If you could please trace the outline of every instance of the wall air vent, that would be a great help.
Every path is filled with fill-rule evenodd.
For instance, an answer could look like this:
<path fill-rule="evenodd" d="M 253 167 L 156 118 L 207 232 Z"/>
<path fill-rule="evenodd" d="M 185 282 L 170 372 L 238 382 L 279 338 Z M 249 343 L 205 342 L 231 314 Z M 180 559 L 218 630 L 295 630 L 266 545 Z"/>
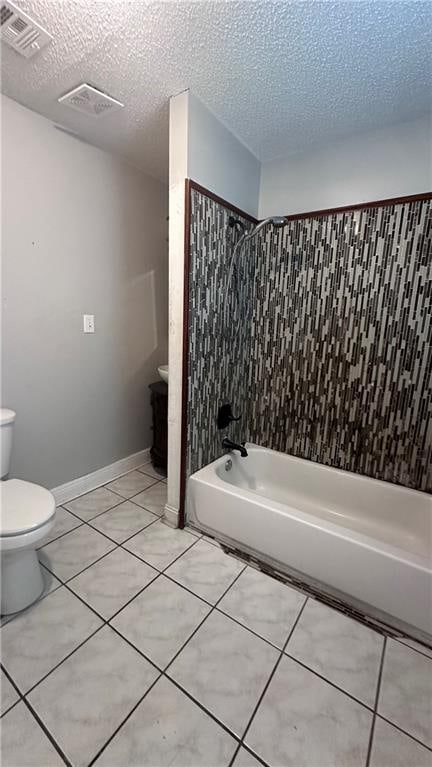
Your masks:
<path fill-rule="evenodd" d="M 30 58 L 54 39 L 49 33 L 11 2 L 6 2 L 0 2 L 0 34 L 1 40 L 9 45 L 26 58 Z"/>
<path fill-rule="evenodd" d="M 78 111 L 94 117 L 98 117 L 108 112 L 111 112 L 123 108 L 124 104 L 99 90 L 85 83 L 83 83 L 59 98 L 58 101 Z"/>

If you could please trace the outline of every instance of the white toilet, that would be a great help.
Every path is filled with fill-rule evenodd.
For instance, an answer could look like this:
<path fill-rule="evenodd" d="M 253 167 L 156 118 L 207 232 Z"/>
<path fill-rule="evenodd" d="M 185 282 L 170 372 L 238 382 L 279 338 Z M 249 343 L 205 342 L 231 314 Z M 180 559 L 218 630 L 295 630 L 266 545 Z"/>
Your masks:
<path fill-rule="evenodd" d="M 1 496 L 0 519 L 1 606 L 1 615 L 7 615 L 22 610 L 38 599 L 44 589 L 44 582 L 36 550 L 53 527 L 55 519 L 55 499 L 49 491 L 38 485 L 18 479 L 3 480 L 9 471 L 14 423 L 16 416 L 14 411 L 1 408 L 0 413 L 1 461 L 1 477 L 0 488 Z"/>

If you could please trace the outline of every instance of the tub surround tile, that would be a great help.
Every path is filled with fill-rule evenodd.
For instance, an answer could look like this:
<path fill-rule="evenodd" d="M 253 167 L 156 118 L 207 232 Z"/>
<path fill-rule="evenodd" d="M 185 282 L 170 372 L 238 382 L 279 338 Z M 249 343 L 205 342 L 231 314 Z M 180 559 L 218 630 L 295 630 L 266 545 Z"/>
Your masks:
<path fill-rule="evenodd" d="M 42 545 L 46 545 L 60 536 L 74 529 L 83 524 L 81 520 L 61 506 L 56 509 L 55 523 L 53 528 L 49 534 L 44 540 Z"/>
<path fill-rule="evenodd" d="M 117 494 L 126 499 L 129 499 L 155 483 L 155 479 L 144 474 L 138 470 L 134 470 L 105 485 L 107 488 Z"/>
<path fill-rule="evenodd" d="M 2 739 L 1 748 L 1 755 L 2 767 L 64 767 L 64 762 L 25 704 L 21 702 L 8 712 L 1 720 Z"/>
<path fill-rule="evenodd" d="M 432 749 L 432 660 L 427 657 L 396 641 L 389 639 L 386 646 L 378 707 L 378 713 Z"/>
<path fill-rule="evenodd" d="M 407 735 L 401 732 L 385 721 L 377 717 L 375 723 L 370 763 L 370 767 L 431 767 L 432 761 L 432 752 L 419 744 Z"/>
<path fill-rule="evenodd" d="M 61 587 L 28 610 L 17 617 L 2 628 L 2 661 L 6 669 L 22 692 L 26 692 L 78 646 L 102 625 L 102 621 L 76 597 L 65 588 Z"/>
<path fill-rule="evenodd" d="M 167 500 L 167 485 L 163 482 L 158 482 L 137 495 L 133 499 L 133 501 L 156 515 L 161 516 L 164 514 L 164 510 Z"/>
<path fill-rule="evenodd" d="M 310 598 L 288 643 L 285 652 L 371 707 L 374 707 L 384 637 L 354 620 Z"/>
<path fill-rule="evenodd" d="M 250 717 L 266 684 L 279 656 L 279 652 L 268 644 L 222 614 L 214 611 L 198 630 L 170 667 L 167 673 L 238 736 L 242 735 Z"/>
<path fill-rule="evenodd" d="M 166 678 L 160 678 L 129 719 L 97 760 L 98 767 L 135 767 L 147 765 L 154 767 L 223 767 L 228 767 L 237 745 L 236 741 L 183 693 Z"/>
<path fill-rule="evenodd" d="M 246 567 L 239 577 L 218 605 L 218 609 L 228 614 L 264 638 L 281 648 L 284 644 L 293 625 L 306 599 L 304 595 L 271 577 L 250 567 Z"/>
<path fill-rule="evenodd" d="M 70 588 L 106 620 L 110 618 L 118 611 L 131 599 L 158 575 L 159 572 L 123 549 L 118 548 L 107 555 L 69 582 Z"/>
<path fill-rule="evenodd" d="M 2 717 L 19 699 L 19 695 L 3 671 L 1 671 L 1 713 Z"/>
<path fill-rule="evenodd" d="M 29 695 L 29 700 L 74 767 L 86 767 L 159 675 L 157 670 L 109 627 L 105 626 L 63 663 Z"/>
<path fill-rule="evenodd" d="M 242 570 L 246 566 L 234 558 L 227 555 L 221 550 L 199 539 L 195 546 L 167 569 L 167 574 L 176 581 L 207 601 L 213 604 L 219 599 Z"/>
<path fill-rule="evenodd" d="M 92 526 L 118 543 L 122 543 L 145 527 L 156 521 L 157 516 L 130 501 L 125 501 L 114 508 L 100 515 L 95 519 L 90 522 Z"/>
<path fill-rule="evenodd" d="M 112 625 L 153 662 L 161 668 L 165 668 L 193 632 L 209 612 L 211 607 L 162 575 L 152 583 L 132 602 L 113 619 Z"/>
<path fill-rule="evenodd" d="M 367 709 L 291 659 L 282 657 L 246 736 L 245 741 L 262 759 L 275 767 L 329 767 L 335 765 L 348 765 L 352 767 L 365 767 L 373 715 Z"/>
<path fill-rule="evenodd" d="M 64 504 L 64 508 L 75 514 L 84 521 L 88 521 L 103 512 L 119 504 L 121 501 L 117 495 L 105 487 L 100 487 L 81 496 L 76 499 Z"/>
<path fill-rule="evenodd" d="M 165 568 L 192 545 L 197 543 L 197 538 L 184 530 L 173 529 L 159 520 L 139 533 L 124 544 L 124 548 L 140 557 L 151 565 L 159 570 L 163 570 Z"/>
<path fill-rule="evenodd" d="M 42 563 L 59 578 L 64 581 L 71 578 L 90 565 L 115 547 L 115 543 L 111 541 L 92 528 L 87 525 L 83 525 L 45 546 L 40 550 L 39 555 Z"/>

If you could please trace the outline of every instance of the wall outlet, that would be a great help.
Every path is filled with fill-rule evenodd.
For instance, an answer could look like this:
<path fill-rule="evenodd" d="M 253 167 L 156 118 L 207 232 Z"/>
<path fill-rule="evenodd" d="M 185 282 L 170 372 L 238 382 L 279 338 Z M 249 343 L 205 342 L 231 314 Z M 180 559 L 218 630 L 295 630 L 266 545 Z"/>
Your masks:
<path fill-rule="evenodd" d="M 83 316 L 83 327 L 84 333 L 94 333 L 95 331 L 95 326 L 94 315 L 86 314 L 84 315 Z"/>

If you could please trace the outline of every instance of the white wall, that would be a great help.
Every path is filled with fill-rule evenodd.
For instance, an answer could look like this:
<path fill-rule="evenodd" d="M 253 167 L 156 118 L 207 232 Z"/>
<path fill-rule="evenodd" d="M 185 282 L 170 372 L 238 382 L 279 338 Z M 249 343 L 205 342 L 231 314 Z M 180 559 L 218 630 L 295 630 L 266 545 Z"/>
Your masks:
<path fill-rule="evenodd" d="M 2 404 L 18 411 L 11 474 L 52 487 L 72 480 L 151 445 L 149 383 L 157 379 L 157 366 L 167 360 L 167 187 L 102 151 L 55 129 L 49 121 L 2 96 L 2 235 L 3 257 L 3 317 Z M 95 313 L 96 334 L 84 335 L 82 331 L 82 313 Z"/>
<path fill-rule="evenodd" d="M 263 164 L 261 170 L 259 218 L 277 214 L 292 214 L 426 192 L 430 192 L 432 188 L 432 175 L 431 120 L 426 117 L 408 123 L 404 123 L 381 130 L 355 136 L 323 149 Z"/>
<path fill-rule="evenodd" d="M 260 162 L 204 105 L 199 99 L 189 92 L 188 107 L 188 176 L 208 189 L 253 216 L 257 216 L 258 210 L 260 179 Z"/>
<path fill-rule="evenodd" d="M 180 499 L 181 423 L 182 391 L 183 298 L 184 263 L 185 179 L 190 178 L 249 213 L 256 216 L 258 207 L 260 172 L 260 163 L 236 137 L 188 90 L 170 99 L 169 192 L 169 364 L 168 494 L 164 517 L 173 525 L 177 524 Z"/>

